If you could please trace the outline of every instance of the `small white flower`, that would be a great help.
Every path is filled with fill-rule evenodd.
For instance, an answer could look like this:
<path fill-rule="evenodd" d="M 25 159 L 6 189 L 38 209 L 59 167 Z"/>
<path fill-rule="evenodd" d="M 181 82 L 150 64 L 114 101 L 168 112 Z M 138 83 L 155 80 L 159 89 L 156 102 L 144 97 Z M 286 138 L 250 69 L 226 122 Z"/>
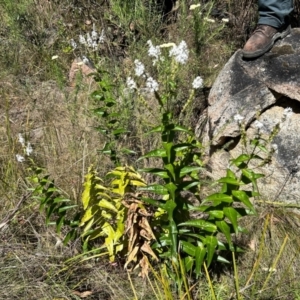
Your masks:
<path fill-rule="evenodd" d="M 229 18 L 222 18 L 222 20 L 221 21 L 225 23 L 228 23 L 229 22 Z"/>
<path fill-rule="evenodd" d="M 77 47 L 77 45 L 75 41 L 73 40 L 75 39 L 71 39 L 70 42 L 70 44 L 74 51 Z"/>
<path fill-rule="evenodd" d="M 200 4 L 194 4 L 190 5 L 190 9 L 189 7 L 190 10 L 194 10 L 202 5 Z"/>
<path fill-rule="evenodd" d="M 18 136 L 19 143 L 24 147 L 25 145 L 25 140 L 21 133 L 19 133 Z"/>
<path fill-rule="evenodd" d="M 257 119 L 253 124 L 254 127 L 259 130 L 262 128 L 263 128 L 264 125 L 259 121 Z"/>
<path fill-rule="evenodd" d="M 98 45 L 97 41 L 93 41 L 92 46 L 93 50 L 97 50 L 98 46 Z"/>
<path fill-rule="evenodd" d="M 159 87 L 159 85 L 157 81 L 156 81 L 151 77 L 149 77 L 146 82 L 146 87 L 148 88 L 149 92 L 151 92 L 158 91 Z"/>
<path fill-rule="evenodd" d="M 173 56 L 176 62 L 181 63 L 179 64 L 184 64 L 187 62 L 189 54 L 189 49 L 188 51 L 187 45 L 185 41 L 183 41 L 177 46 L 173 46 L 169 53 L 170 58 L 171 57 Z"/>
<path fill-rule="evenodd" d="M 137 88 L 135 81 L 130 77 L 128 77 L 126 81 L 127 87 L 131 90 L 133 90 Z"/>
<path fill-rule="evenodd" d="M 50 58 L 53 60 L 59 59 L 57 58 L 60 56 L 57 55 L 55 55 Z"/>
<path fill-rule="evenodd" d="M 134 62 L 135 66 L 135 73 L 137 77 L 138 75 L 138 77 L 142 75 L 144 72 L 145 71 L 145 67 L 143 63 L 136 59 Z"/>
<path fill-rule="evenodd" d="M 278 145 L 276 144 L 272 144 L 271 146 L 274 152 L 277 153 L 278 153 Z"/>
<path fill-rule="evenodd" d="M 155 46 L 153 45 L 151 40 L 148 40 L 147 43 L 149 46 L 149 48 L 148 53 L 149 57 L 154 57 L 153 63 L 155 66 L 155 64 L 158 60 L 161 54 L 161 50 L 159 46 Z"/>
<path fill-rule="evenodd" d="M 288 107 L 284 109 L 283 116 L 284 121 L 285 119 L 290 117 L 293 113 L 293 111 L 291 107 Z"/>
<path fill-rule="evenodd" d="M 83 63 L 87 65 L 90 63 L 89 59 L 87 57 L 83 55 L 82 58 Z"/>
<path fill-rule="evenodd" d="M 30 143 L 28 141 L 27 146 L 25 150 L 28 157 L 29 156 L 30 156 L 31 153 L 32 155 L 33 149 Z"/>
<path fill-rule="evenodd" d="M 17 161 L 21 163 L 25 161 L 25 159 L 22 155 L 16 154 L 16 157 Z"/>
<path fill-rule="evenodd" d="M 234 119 L 239 125 L 241 122 L 244 118 L 244 117 L 238 114 L 237 113 L 234 117 Z"/>
<path fill-rule="evenodd" d="M 88 47 L 93 47 L 93 41 L 89 33 L 87 33 L 87 38 L 86 39 Z"/>
<path fill-rule="evenodd" d="M 97 41 L 98 37 L 98 34 L 96 30 L 95 29 L 95 24 L 93 24 L 93 29 L 91 33 L 91 37 L 93 41 Z"/>
<path fill-rule="evenodd" d="M 79 35 L 79 43 L 85 45 L 87 44 L 87 42 L 84 36 L 83 35 Z"/>
<path fill-rule="evenodd" d="M 206 20 L 206 21 L 211 23 L 215 23 L 215 20 L 210 18 L 205 17 L 204 20 Z"/>
<path fill-rule="evenodd" d="M 192 84 L 192 85 L 194 89 L 198 89 L 203 87 L 203 79 L 199 76 L 197 76 L 194 80 Z"/>
<path fill-rule="evenodd" d="M 105 34 L 104 29 L 102 29 L 99 39 L 99 43 L 104 43 L 106 38 Z"/>

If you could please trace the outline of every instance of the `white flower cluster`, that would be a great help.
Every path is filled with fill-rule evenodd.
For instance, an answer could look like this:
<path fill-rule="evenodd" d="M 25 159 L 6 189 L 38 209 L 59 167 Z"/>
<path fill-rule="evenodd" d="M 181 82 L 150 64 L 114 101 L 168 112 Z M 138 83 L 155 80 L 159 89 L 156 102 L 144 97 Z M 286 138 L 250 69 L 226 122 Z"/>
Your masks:
<path fill-rule="evenodd" d="M 25 140 L 23 136 L 19 132 L 18 136 L 18 140 L 19 142 L 22 146 L 25 151 L 26 155 L 29 156 L 32 154 L 33 150 L 32 146 L 31 145 L 28 141 L 26 146 L 25 141 Z M 16 154 L 16 157 L 17 161 L 21 163 L 25 161 L 25 160 L 24 156 L 20 155 L 21 154 Z"/>
<path fill-rule="evenodd" d="M 94 51 L 98 49 L 98 45 L 104 43 L 106 38 L 104 30 L 102 29 L 101 33 L 99 35 L 95 28 L 95 24 L 93 24 L 93 31 L 92 29 L 91 33 L 86 33 L 86 36 L 85 36 L 81 34 L 79 36 L 79 43 L 93 49 Z M 77 47 L 77 46 L 76 42 L 72 39 L 70 42 L 71 45 L 74 51 Z"/>
<path fill-rule="evenodd" d="M 130 90 L 135 90 L 137 87 L 136 82 L 131 78 L 133 77 L 128 77 L 126 82 L 127 86 L 129 89 Z"/>
<path fill-rule="evenodd" d="M 194 80 L 192 84 L 192 86 L 194 89 L 198 89 L 203 87 L 203 79 L 199 76 L 197 76 Z"/>
<path fill-rule="evenodd" d="M 135 66 L 135 72 L 136 76 L 140 77 L 140 76 L 144 74 L 145 68 L 144 64 L 140 61 L 137 58 L 134 62 Z"/>
<path fill-rule="evenodd" d="M 173 57 L 176 62 L 180 64 L 184 64 L 187 62 L 189 55 L 189 51 L 186 42 L 182 41 L 178 46 L 174 43 L 164 44 L 160 46 L 154 46 L 151 40 L 148 40 L 147 43 L 149 47 L 148 52 L 149 57 L 153 58 L 153 65 L 155 65 L 158 60 L 162 60 L 165 58 L 161 56 L 161 48 L 171 47 L 169 53 L 169 57 Z M 134 68 L 136 76 L 146 78 L 146 82 L 145 83 L 146 87 L 146 91 L 151 93 L 155 92 L 159 90 L 159 85 L 157 81 L 150 76 L 145 71 L 145 66 L 140 60 L 136 59 L 134 63 L 135 68 Z M 194 79 L 192 85 L 194 89 L 197 89 L 203 87 L 203 79 L 199 76 Z M 133 78 L 127 77 L 126 84 L 129 90 L 133 90 L 137 89 L 137 85 Z"/>
<path fill-rule="evenodd" d="M 149 46 L 148 55 L 149 57 L 153 57 L 154 58 L 153 61 L 153 65 L 155 65 L 158 60 L 159 59 L 161 54 L 161 50 L 159 46 L 154 46 L 151 40 L 148 40 L 147 43 Z"/>
<path fill-rule="evenodd" d="M 158 91 L 159 87 L 159 86 L 158 82 L 151 77 L 149 77 L 148 79 L 147 77 L 146 86 L 149 92 L 154 93 L 152 92 Z"/>
<path fill-rule="evenodd" d="M 157 81 L 152 78 L 152 77 L 145 73 L 145 66 L 140 60 L 136 59 L 134 62 L 135 68 L 135 75 L 138 77 L 148 78 L 146 80 L 145 86 L 146 84 L 146 91 L 152 93 L 159 90 L 159 85 Z M 129 90 L 135 90 L 137 89 L 137 85 L 133 78 L 132 77 L 128 77 L 126 81 L 126 84 Z"/>
<path fill-rule="evenodd" d="M 185 41 L 182 41 L 178 46 L 174 45 L 171 49 L 169 53 L 169 54 L 170 57 L 174 57 L 175 61 L 180 64 L 184 64 L 187 62 L 189 55 L 189 51 L 187 45 Z"/>

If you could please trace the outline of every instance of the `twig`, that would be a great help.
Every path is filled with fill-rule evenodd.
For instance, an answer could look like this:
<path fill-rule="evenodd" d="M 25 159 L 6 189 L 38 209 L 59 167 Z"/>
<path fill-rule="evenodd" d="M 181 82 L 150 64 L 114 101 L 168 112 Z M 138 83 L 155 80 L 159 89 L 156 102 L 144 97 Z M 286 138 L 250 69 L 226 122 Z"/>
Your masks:
<path fill-rule="evenodd" d="M 25 195 L 23 195 L 19 202 L 17 204 L 14 210 L 5 217 L 0 223 L 0 229 L 4 227 L 9 223 L 20 208 L 23 202 L 24 202 L 28 199 L 31 194 L 32 193 L 28 193 Z"/>

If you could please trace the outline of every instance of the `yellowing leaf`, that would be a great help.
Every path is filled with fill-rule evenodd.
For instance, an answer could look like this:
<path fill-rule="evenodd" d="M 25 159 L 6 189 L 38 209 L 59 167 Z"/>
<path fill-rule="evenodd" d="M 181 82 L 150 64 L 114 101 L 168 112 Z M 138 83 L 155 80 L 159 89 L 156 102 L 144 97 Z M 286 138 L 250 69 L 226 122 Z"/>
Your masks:
<path fill-rule="evenodd" d="M 103 208 L 111 210 L 117 213 L 118 211 L 114 205 L 115 204 L 113 204 L 105 199 L 103 199 L 99 202 L 99 206 Z"/>
<path fill-rule="evenodd" d="M 92 175 L 92 174 L 88 173 L 85 177 L 84 189 L 82 195 L 82 201 L 84 209 L 85 211 L 88 206 L 90 201 L 91 179 Z"/>
<path fill-rule="evenodd" d="M 104 210 L 101 211 L 101 216 L 102 216 L 106 219 L 110 219 L 108 220 L 112 219 L 112 214 L 108 213 Z"/>
<path fill-rule="evenodd" d="M 146 183 L 142 181 L 134 180 L 130 180 L 130 185 L 137 186 L 146 186 Z"/>
<path fill-rule="evenodd" d="M 95 207 L 91 207 L 89 208 L 85 211 L 84 215 L 81 220 L 80 225 L 81 226 L 82 226 L 88 221 L 92 218 L 95 213 L 96 212 Z"/>
<path fill-rule="evenodd" d="M 94 223 L 94 218 L 90 219 L 90 220 L 85 227 L 83 231 L 85 233 L 90 230 L 90 229 Z"/>

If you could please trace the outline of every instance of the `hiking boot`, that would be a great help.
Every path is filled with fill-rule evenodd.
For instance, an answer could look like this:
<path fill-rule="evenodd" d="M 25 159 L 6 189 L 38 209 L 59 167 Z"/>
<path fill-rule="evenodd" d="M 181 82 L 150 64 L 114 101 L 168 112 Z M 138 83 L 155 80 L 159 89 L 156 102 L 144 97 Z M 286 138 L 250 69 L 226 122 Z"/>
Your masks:
<path fill-rule="evenodd" d="M 246 43 L 242 51 L 243 58 L 256 58 L 262 55 L 268 51 L 272 48 L 276 40 L 286 37 L 291 31 L 291 27 L 289 25 L 283 29 L 277 29 L 268 25 L 258 25 L 254 32 Z"/>

